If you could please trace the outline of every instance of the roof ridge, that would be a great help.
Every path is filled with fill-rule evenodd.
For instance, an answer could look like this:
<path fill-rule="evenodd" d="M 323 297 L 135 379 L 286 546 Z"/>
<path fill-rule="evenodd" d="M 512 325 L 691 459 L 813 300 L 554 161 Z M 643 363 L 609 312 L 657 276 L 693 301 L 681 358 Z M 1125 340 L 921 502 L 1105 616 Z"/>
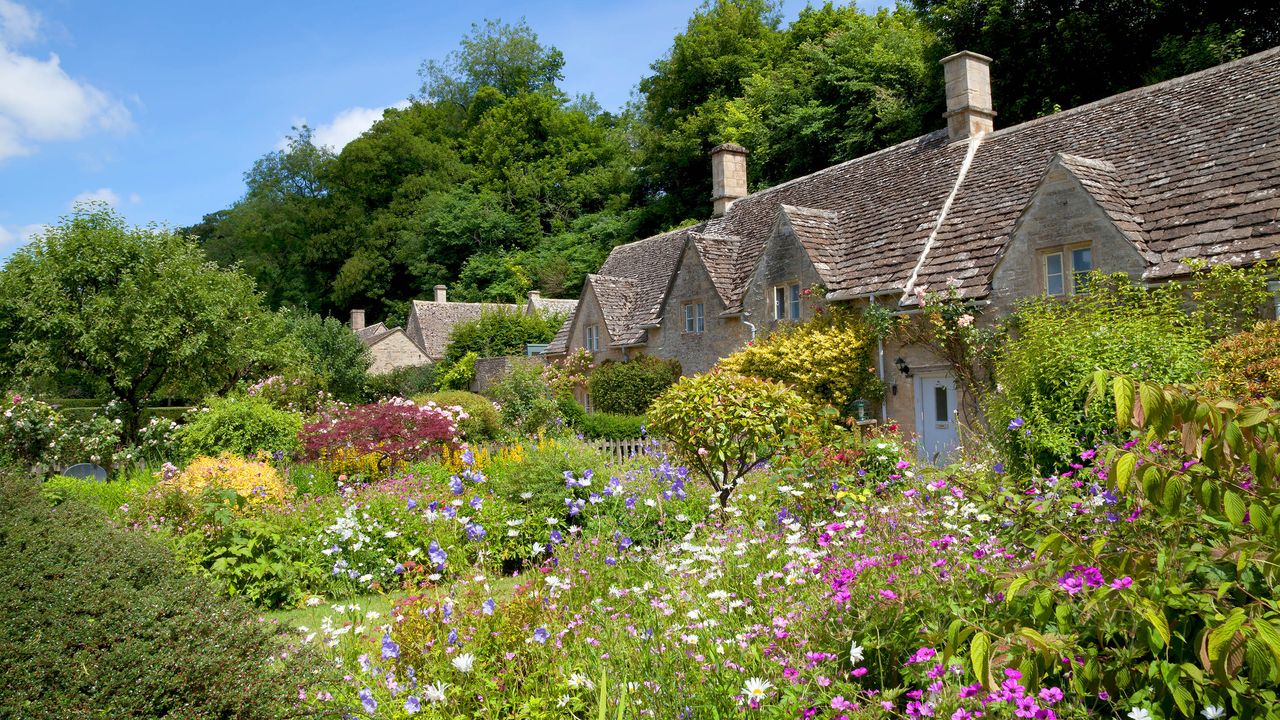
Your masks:
<path fill-rule="evenodd" d="M 1148 85 L 1140 86 L 1095 100 L 1085 104 L 1065 109 L 1004 128 L 998 128 L 987 134 L 988 139 L 1007 134 L 1011 134 L 1022 129 L 1036 127 L 1050 119 L 1082 113 L 1128 99 L 1154 93 L 1168 88 L 1186 84 L 1201 78 L 1225 72 L 1236 67 L 1257 63 L 1274 56 L 1280 56 L 1280 45 L 1238 59 Z"/>

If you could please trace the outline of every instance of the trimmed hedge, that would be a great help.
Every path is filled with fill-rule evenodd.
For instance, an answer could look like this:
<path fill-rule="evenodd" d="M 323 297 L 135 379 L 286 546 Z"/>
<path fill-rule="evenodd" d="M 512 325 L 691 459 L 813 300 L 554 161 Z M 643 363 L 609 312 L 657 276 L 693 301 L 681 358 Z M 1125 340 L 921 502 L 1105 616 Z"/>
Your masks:
<path fill-rule="evenodd" d="M 593 439 L 616 440 L 627 440 L 641 437 L 644 433 L 645 416 L 620 415 L 605 413 L 588 413 L 583 416 L 579 427 L 585 437 Z"/>
<path fill-rule="evenodd" d="M 225 719 L 279 718 L 296 712 L 288 699 L 297 695 L 296 679 L 306 676 L 307 655 L 292 652 L 280 659 L 284 641 L 271 625 L 258 622 L 247 606 L 219 597 L 201 579 L 188 575 L 160 545 L 144 536 L 110 527 L 101 512 L 73 498 L 53 508 L 40 498 L 35 482 L 0 470 L 0 584 L 0 689 L 0 715 L 38 720 L 75 717 Z"/>
<path fill-rule="evenodd" d="M 369 375 L 366 381 L 366 394 L 374 401 L 394 397 L 410 398 L 418 394 L 434 390 L 437 386 L 437 367 L 434 363 L 419 366 L 403 367 L 387 373 L 373 375 Z"/>
<path fill-rule="evenodd" d="M 624 415 L 643 415 L 655 399 L 680 378 L 682 371 L 680 364 L 674 360 L 663 360 L 647 356 L 641 356 L 626 362 L 605 361 L 592 372 L 588 380 L 588 388 L 595 410 L 604 413 Z"/>

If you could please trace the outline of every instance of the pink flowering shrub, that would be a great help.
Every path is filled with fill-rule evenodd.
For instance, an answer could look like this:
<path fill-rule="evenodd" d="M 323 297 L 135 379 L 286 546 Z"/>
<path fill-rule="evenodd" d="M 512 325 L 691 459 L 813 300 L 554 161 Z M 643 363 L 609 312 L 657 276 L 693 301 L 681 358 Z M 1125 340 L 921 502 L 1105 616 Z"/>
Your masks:
<path fill-rule="evenodd" d="M 322 412 L 317 422 L 305 424 L 300 436 L 305 460 L 316 460 L 348 454 L 363 456 L 374 455 L 380 459 L 380 465 L 385 468 L 405 462 L 425 459 L 439 453 L 443 445 L 454 446 L 460 442 L 458 423 L 468 417 L 460 407 L 438 405 L 433 402 L 420 405 L 408 400 L 396 398 L 368 405 L 330 408 Z"/>

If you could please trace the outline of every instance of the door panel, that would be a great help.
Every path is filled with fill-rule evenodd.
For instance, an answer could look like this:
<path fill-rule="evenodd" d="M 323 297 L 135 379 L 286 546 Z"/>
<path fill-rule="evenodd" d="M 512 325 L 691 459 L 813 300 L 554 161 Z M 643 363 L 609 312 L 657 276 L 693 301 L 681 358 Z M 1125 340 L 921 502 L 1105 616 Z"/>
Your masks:
<path fill-rule="evenodd" d="M 919 452 L 922 460 L 941 465 L 948 461 L 958 445 L 958 437 L 956 425 L 957 396 L 954 379 L 944 375 L 922 375 L 917 378 L 916 403 L 917 431 L 919 435 Z"/>

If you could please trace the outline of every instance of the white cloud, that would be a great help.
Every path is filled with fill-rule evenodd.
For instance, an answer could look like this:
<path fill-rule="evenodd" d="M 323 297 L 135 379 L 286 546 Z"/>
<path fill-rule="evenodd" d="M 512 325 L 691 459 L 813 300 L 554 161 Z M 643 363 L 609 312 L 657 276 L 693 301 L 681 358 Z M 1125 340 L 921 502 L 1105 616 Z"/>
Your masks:
<path fill-rule="evenodd" d="M 16 45 L 34 41 L 38 36 L 40 19 L 37 14 L 11 0 L 0 0 L 0 43 Z"/>
<path fill-rule="evenodd" d="M 120 200 L 120 196 L 110 188 L 103 187 L 96 190 L 82 192 L 75 196 L 69 204 L 72 209 L 78 204 L 85 202 L 102 202 L 112 207 L 118 207 Z"/>
<path fill-rule="evenodd" d="M 312 143 L 319 147 L 327 146 L 336 152 L 341 150 L 347 144 L 361 135 L 381 119 L 385 110 L 392 107 L 399 109 L 407 108 L 411 102 L 405 100 L 392 105 L 378 108 L 353 107 L 340 111 L 331 122 L 312 127 Z M 294 123 L 295 127 L 306 124 L 306 118 L 297 118 Z M 282 139 L 277 148 L 282 150 L 287 148 L 287 139 Z"/>
<path fill-rule="evenodd" d="M 36 224 L 30 225 L 0 225 L 0 266 L 16 249 L 29 242 L 35 236 L 47 230 L 46 225 Z"/>
<path fill-rule="evenodd" d="M 34 153 L 39 142 L 77 139 L 96 130 L 125 131 L 132 127 L 131 113 L 121 102 L 90 84 L 74 79 L 65 72 L 57 55 L 52 53 L 44 60 L 20 53 L 13 48 L 18 44 L 34 40 L 38 35 L 39 17 L 11 0 L 0 0 L 0 159 Z"/>
<path fill-rule="evenodd" d="M 130 204 L 137 205 L 142 203 L 142 197 L 137 192 L 129 193 L 128 199 Z"/>

